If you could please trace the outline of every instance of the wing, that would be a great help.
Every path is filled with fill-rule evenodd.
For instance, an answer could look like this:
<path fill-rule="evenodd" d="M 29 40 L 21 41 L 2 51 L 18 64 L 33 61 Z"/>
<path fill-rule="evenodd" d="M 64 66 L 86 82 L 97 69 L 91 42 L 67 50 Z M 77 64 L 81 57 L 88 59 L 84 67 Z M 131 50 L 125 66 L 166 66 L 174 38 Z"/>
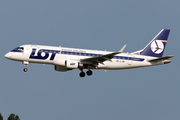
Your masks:
<path fill-rule="evenodd" d="M 82 59 L 79 61 L 83 64 L 88 64 L 97 65 L 98 63 L 103 64 L 105 64 L 102 62 L 107 61 L 113 61 L 110 59 L 112 59 L 114 55 L 122 53 L 126 46 L 125 44 L 120 50 L 119 52 L 115 52 L 108 54 L 97 57 L 88 58 L 84 59 Z"/>

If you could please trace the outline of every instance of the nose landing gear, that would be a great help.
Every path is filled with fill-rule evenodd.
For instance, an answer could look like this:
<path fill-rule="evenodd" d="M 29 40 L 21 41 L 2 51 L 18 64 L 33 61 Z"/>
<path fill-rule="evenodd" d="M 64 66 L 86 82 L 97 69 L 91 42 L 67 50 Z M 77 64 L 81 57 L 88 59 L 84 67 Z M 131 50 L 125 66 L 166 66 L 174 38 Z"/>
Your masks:
<path fill-rule="evenodd" d="M 26 68 L 24 68 L 23 71 L 26 72 L 29 70 Z"/>
<path fill-rule="evenodd" d="M 28 67 L 29 62 L 24 61 L 23 64 L 24 64 L 26 68 L 23 69 L 24 72 L 27 72 L 28 71 L 27 67 Z"/>

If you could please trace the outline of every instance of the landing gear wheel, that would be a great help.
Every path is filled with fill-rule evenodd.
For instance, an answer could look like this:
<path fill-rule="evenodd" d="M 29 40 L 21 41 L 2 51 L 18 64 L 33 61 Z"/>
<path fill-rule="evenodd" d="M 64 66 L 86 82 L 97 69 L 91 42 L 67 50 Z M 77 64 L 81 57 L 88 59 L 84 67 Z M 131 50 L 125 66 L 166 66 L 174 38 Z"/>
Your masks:
<path fill-rule="evenodd" d="M 84 72 L 80 72 L 79 76 L 82 77 L 86 76 L 85 75 L 85 73 Z"/>
<path fill-rule="evenodd" d="M 23 71 L 26 72 L 29 70 L 26 68 L 24 68 Z"/>
<path fill-rule="evenodd" d="M 22 70 L 25 72 L 29 71 L 28 70 L 27 68 L 29 63 L 28 61 L 24 61 L 22 62 L 25 66 L 26 67 Z"/>
<path fill-rule="evenodd" d="M 89 76 L 92 75 L 93 72 L 90 70 L 89 70 L 85 73 Z"/>

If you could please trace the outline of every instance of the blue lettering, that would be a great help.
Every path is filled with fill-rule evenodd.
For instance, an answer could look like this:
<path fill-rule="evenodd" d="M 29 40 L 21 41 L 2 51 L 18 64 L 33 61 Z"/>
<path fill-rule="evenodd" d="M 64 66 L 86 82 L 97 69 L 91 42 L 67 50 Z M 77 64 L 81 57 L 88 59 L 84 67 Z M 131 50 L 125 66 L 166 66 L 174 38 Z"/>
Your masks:
<path fill-rule="evenodd" d="M 75 65 L 75 63 L 70 63 L 70 65 Z"/>
<path fill-rule="evenodd" d="M 53 50 L 41 49 L 37 52 L 37 56 L 35 56 L 36 50 L 37 49 L 32 49 L 32 51 L 29 58 L 32 59 L 39 59 L 44 60 L 48 58 L 49 57 L 49 53 L 53 53 L 52 54 L 50 58 L 50 60 L 54 60 L 54 59 L 57 53 L 58 55 L 60 52 L 61 51 Z"/>

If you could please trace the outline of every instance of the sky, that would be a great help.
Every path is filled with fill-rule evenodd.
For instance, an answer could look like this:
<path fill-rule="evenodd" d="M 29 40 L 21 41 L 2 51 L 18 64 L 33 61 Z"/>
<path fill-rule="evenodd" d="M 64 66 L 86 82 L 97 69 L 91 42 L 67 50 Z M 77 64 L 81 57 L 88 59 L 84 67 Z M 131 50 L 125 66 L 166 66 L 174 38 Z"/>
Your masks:
<path fill-rule="evenodd" d="M 0 71 L 1 75 L 0 82 L 0 112 L 6 120 L 11 113 L 18 115 L 21 120 L 53 120 L 57 119 L 64 120 L 154 120 L 180 120 L 180 88 L 179 49 L 180 42 L 179 38 L 180 32 L 180 13 L 180 0 L 175 0 L 171 1 L 167 0 L 135 0 L 50 0 L 0 0 L 0 44 Z M 123 45 L 128 44 L 123 52 L 133 52 L 141 49 L 146 46 L 149 42 L 161 29 L 171 29 L 164 56 L 171 55 L 175 56 L 170 64 L 142 68 L 123 70 L 114 70 L 105 72 L 104 70 L 93 70 L 93 75 L 82 78 L 79 77 L 80 70 L 76 70 L 65 72 L 58 72 L 54 70 L 54 66 L 50 65 L 34 64 L 29 64 L 27 73 L 23 72 L 24 65 L 20 62 L 13 61 L 3 58 L 5 54 L 14 48 L 26 44 L 31 44 L 57 46 L 79 48 L 100 50 L 119 51 Z"/>

